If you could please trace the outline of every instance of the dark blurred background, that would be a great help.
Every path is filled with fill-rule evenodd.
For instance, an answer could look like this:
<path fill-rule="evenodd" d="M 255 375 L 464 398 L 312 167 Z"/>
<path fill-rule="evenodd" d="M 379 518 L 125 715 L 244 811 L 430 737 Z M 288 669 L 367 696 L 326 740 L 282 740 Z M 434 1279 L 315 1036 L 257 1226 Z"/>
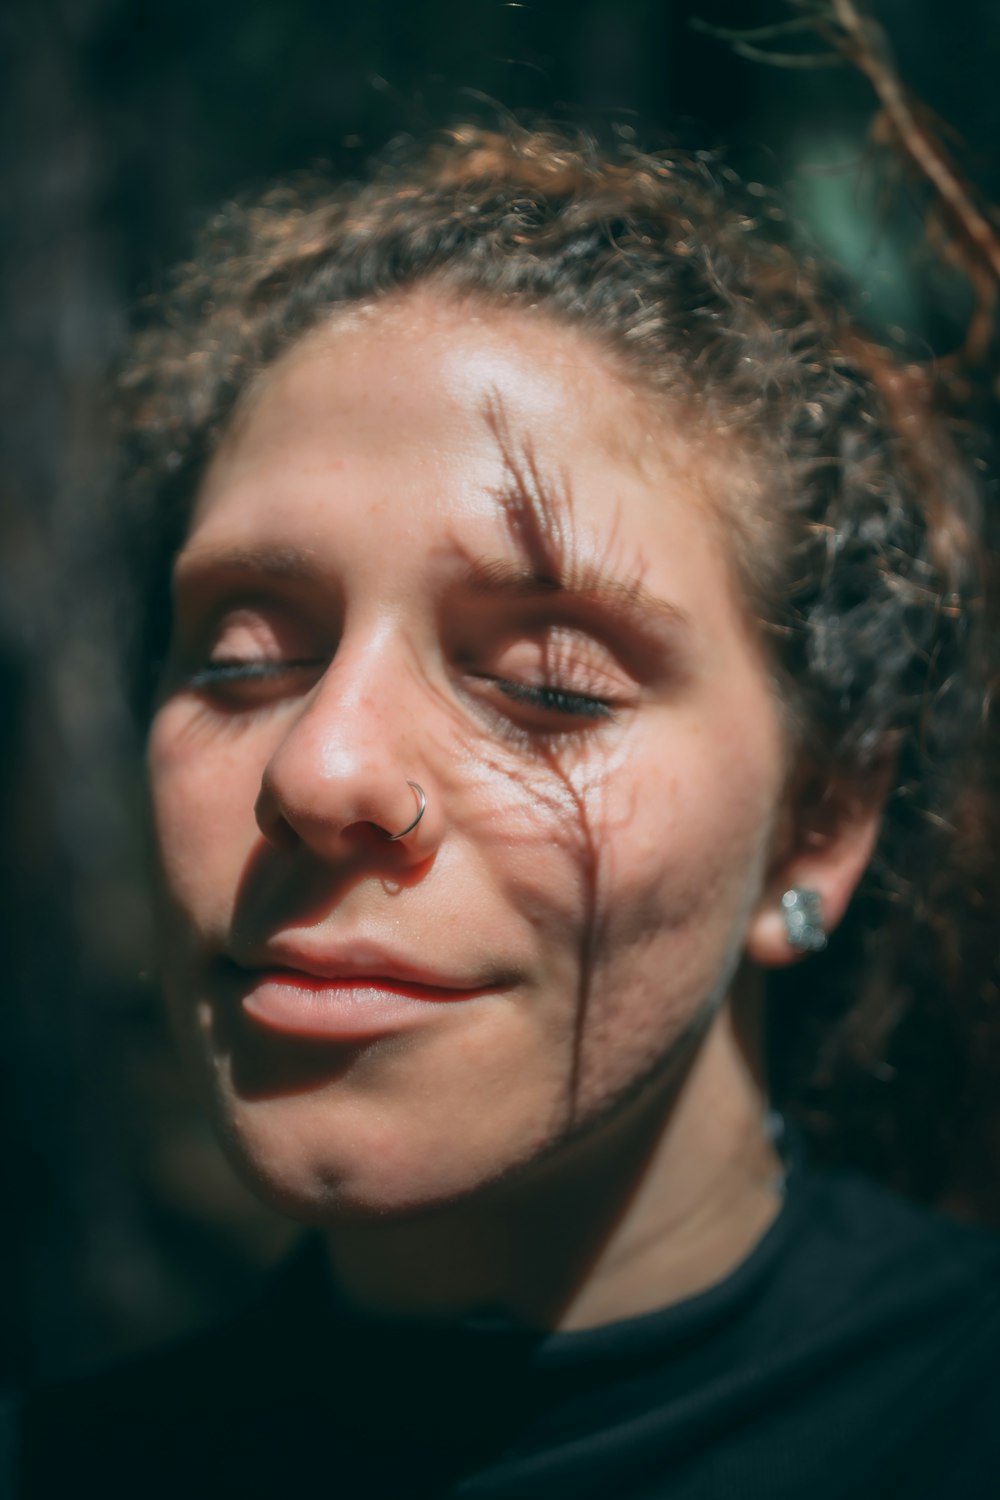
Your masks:
<path fill-rule="evenodd" d="M 137 748 L 123 708 L 109 642 L 116 627 L 104 517 L 110 470 L 107 378 L 126 337 L 130 309 L 186 251 L 194 227 L 226 196 L 320 161 L 347 171 L 390 137 L 503 107 L 629 127 L 655 145 L 664 131 L 696 145 L 721 146 L 739 171 L 782 190 L 809 230 L 860 282 L 875 314 L 942 354 L 960 342 L 970 303 L 961 278 L 938 269 L 923 232 L 921 195 L 868 142 L 875 101 L 868 83 L 851 68 L 778 66 L 743 56 L 692 26 L 692 19 L 745 29 L 802 13 L 790 0 L 238 0 L 6 0 L 0 16 L 0 828 L 0 1124 L 3 1130 L 0 1250 L 0 1382 L 76 1368 L 214 1318 L 244 1295 L 289 1237 L 230 1177 L 177 1072 L 151 977 Z M 967 169 L 989 193 L 1000 197 L 1000 9 L 993 0 L 881 0 L 877 8 L 907 82 L 957 131 Z"/>

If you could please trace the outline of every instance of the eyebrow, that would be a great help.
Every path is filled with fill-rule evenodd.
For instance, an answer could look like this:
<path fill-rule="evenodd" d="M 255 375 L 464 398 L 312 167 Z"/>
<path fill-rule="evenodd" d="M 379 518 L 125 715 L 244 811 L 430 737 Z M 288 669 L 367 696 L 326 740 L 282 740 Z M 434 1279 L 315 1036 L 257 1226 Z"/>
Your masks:
<path fill-rule="evenodd" d="M 204 575 L 220 571 L 294 581 L 310 581 L 316 578 L 316 565 L 310 554 L 294 548 L 227 548 L 204 547 L 181 551 L 174 562 L 174 581 L 198 580 Z"/>
<path fill-rule="evenodd" d="M 569 608 L 600 611 L 626 627 L 654 639 L 689 637 L 693 627 L 689 613 L 645 588 L 639 581 L 614 578 L 593 565 L 577 564 L 570 580 L 509 559 L 483 559 L 471 561 L 463 576 L 463 590 L 478 597 L 529 602 L 556 599 Z M 219 571 L 294 582 L 315 582 L 317 565 L 311 555 L 296 548 L 205 548 L 180 552 L 175 563 L 175 582 L 194 583 Z"/>
<path fill-rule="evenodd" d="M 513 539 L 527 562 L 521 564 L 506 560 L 472 562 L 466 574 L 466 586 L 473 594 L 529 600 L 558 597 L 568 605 L 597 611 L 660 644 L 667 638 L 671 647 L 691 641 L 694 622 L 684 610 L 647 590 L 638 579 L 622 579 L 576 559 L 567 567 L 570 550 L 565 532 L 573 513 L 572 488 L 566 475 L 555 485 L 542 466 L 531 435 L 516 436 L 505 404 L 498 392 L 491 393 L 482 415 L 498 446 L 506 480 L 497 493 Z"/>
<path fill-rule="evenodd" d="M 505 559 L 475 561 L 468 566 L 464 581 L 467 590 L 478 596 L 532 601 L 555 597 L 569 605 L 602 610 L 633 628 L 660 635 L 666 631 L 688 633 L 692 626 L 691 618 L 683 609 L 650 592 L 638 581 L 617 579 L 586 565 L 576 566 L 571 580 L 549 575 Z"/>

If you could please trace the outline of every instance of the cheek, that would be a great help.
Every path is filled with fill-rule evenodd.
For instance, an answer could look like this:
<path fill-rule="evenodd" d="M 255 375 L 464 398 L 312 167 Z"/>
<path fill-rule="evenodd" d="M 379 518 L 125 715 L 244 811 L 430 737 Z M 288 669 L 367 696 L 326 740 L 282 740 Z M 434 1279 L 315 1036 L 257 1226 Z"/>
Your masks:
<path fill-rule="evenodd" d="M 669 772 L 660 771 L 654 762 L 626 788 L 621 777 L 611 783 L 595 823 L 598 859 L 592 940 L 579 991 L 587 1013 L 577 1021 L 584 1041 L 582 1079 L 593 1097 L 612 1093 L 631 1077 L 655 1067 L 692 1024 L 711 1013 L 723 997 L 741 956 L 746 926 L 763 884 L 776 798 L 775 761 L 767 746 L 744 744 L 738 755 L 721 740 L 711 754 L 697 736 L 689 746 L 676 745 Z"/>
<path fill-rule="evenodd" d="M 227 743 L 200 736 L 196 720 L 178 704 L 169 704 L 156 716 L 149 740 L 148 775 L 160 879 L 167 902 L 198 922 L 207 916 L 206 906 L 227 903 L 258 834 L 253 813 L 265 755 L 252 736 L 242 729 Z"/>

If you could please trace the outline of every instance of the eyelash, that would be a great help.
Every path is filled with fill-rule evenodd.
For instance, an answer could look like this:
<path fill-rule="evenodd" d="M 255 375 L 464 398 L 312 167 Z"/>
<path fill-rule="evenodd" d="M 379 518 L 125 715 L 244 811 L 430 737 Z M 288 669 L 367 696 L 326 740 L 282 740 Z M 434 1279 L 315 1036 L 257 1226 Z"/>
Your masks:
<path fill-rule="evenodd" d="M 548 685 L 531 685 L 519 683 L 507 679 L 493 678 L 505 696 L 517 702 L 522 702 L 546 711 L 584 718 L 611 718 L 614 711 L 612 705 L 606 700 Z"/>
<path fill-rule="evenodd" d="M 196 689 L 224 685 L 229 682 L 251 682 L 278 678 L 291 672 L 317 668 L 320 664 L 319 660 L 303 659 L 281 660 L 262 659 L 258 660 L 220 660 L 206 662 L 187 678 L 188 685 Z"/>

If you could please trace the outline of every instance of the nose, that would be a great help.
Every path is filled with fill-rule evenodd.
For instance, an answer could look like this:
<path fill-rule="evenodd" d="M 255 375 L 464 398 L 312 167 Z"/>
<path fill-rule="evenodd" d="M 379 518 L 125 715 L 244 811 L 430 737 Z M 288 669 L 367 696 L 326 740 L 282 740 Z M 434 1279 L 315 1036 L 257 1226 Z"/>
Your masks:
<path fill-rule="evenodd" d="M 304 846 L 323 860 L 336 860 L 360 851 L 385 851 L 385 860 L 394 867 L 427 859 L 440 841 L 442 805 L 429 768 L 417 754 L 413 727 L 420 719 L 419 709 L 399 687 L 413 674 L 402 666 L 391 672 L 388 660 L 367 660 L 353 667 L 338 659 L 287 728 L 264 768 L 254 813 L 263 836 L 275 847 L 288 850 Z"/>

